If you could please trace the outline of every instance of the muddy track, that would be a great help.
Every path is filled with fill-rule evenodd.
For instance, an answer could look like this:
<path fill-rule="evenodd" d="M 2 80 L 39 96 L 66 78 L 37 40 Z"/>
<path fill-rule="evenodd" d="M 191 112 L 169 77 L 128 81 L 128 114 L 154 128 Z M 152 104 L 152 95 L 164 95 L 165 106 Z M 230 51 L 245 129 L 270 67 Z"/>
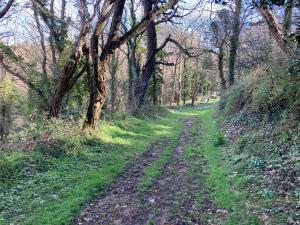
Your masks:
<path fill-rule="evenodd" d="M 187 175 L 187 169 L 184 160 L 184 147 L 187 142 L 191 142 L 191 135 L 190 131 L 193 121 L 191 118 L 186 123 L 186 127 L 181 137 L 172 159 L 166 166 L 163 174 L 153 186 L 142 195 L 143 207 L 148 214 L 149 215 L 144 215 L 144 220 L 142 224 L 169 225 L 179 225 L 192 224 L 196 225 L 204 224 L 201 219 L 201 214 L 202 210 L 196 206 L 196 198 L 195 193 L 201 188 L 196 177 Z"/>
<path fill-rule="evenodd" d="M 104 225 L 113 224 L 123 224 L 122 221 L 127 219 L 127 215 L 129 218 L 135 210 L 138 204 L 137 199 L 137 193 L 136 189 L 138 184 L 140 180 L 143 176 L 144 169 L 150 165 L 156 160 L 158 159 L 168 145 L 170 140 L 164 138 L 152 144 L 145 153 L 140 156 L 136 157 L 132 163 L 128 166 L 122 174 L 99 198 L 95 199 L 86 206 L 83 211 L 80 215 L 74 222 L 74 224 L 106 224 Z"/>
<path fill-rule="evenodd" d="M 194 119 L 191 118 L 186 121 L 186 126 L 181 136 L 172 158 L 163 168 L 163 173 L 151 187 L 146 191 L 140 194 L 137 190 L 138 185 L 143 176 L 145 168 L 149 166 L 156 160 L 169 144 L 169 140 L 165 139 L 155 143 L 151 146 L 145 154 L 136 158 L 133 164 L 127 168 L 123 174 L 118 178 L 116 182 L 109 187 L 108 190 L 97 199 L 88 204 L 74 224 L 84 224 L 93 225 L 97 224 L 114 225 L 141 225 L 152 224 L 159 225 L 168 224 L 172 225 L 195 224 L 202 224 L 201 219 L 200 211 L 195 212 L 194 197 L 193 192 L 194 188 L 199 188 L 197 184 L 193 184 L 193 178 L 186 176 L 186 169 L 184 161 L 184 147 L 187 141 L 190 141 L 190 130 Z"/>

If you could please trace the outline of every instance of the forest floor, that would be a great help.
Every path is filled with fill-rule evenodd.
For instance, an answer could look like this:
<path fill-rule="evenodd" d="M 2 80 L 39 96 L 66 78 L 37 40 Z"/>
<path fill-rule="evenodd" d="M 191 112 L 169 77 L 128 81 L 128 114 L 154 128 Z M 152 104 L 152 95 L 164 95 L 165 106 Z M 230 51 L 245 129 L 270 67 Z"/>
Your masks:
<path fill-rule="evenodd" d="M 190 224 L 194 225 L 243 224 L 254 225 L 261 224 L 255 215 L 248 209 L 247 196 L 241 185 L 244 178 L 232 173 L 224 160 L 222 148 L 224 141 L 216 123 L 214 103 L 207 106 L 187 107 L 179 108 L 161 118 L 156 120 L 132 118 L 126 116 L 112 122 L 103 123 L 99 131 L 92 137 L 64 137 L 56 145 L 52 143 L 48 147 L 44 142 L 41 147 L 31 152 L 18 152 L 8 154 L 0 166 L 8 172 L 13 179 L 3 177 L 0 193 L 0 224 L 58 225 L 63 224 L 126 224 L 135 225 L 168 224 L 177 225 Z"/>

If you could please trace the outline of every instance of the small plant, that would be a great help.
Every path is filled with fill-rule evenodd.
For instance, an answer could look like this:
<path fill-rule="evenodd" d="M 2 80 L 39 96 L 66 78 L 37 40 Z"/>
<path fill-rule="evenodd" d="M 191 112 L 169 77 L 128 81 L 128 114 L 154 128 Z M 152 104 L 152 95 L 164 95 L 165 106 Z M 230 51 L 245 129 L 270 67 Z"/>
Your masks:
<path fill-rule="evenodd" d="M 241 149 L 243 149 L 249 141 L 249 138 L 246 136 L 244 136 L 240 138 L 238 142 L 238 147 Z"/>
<path fill-rule="evenodd" d="M 218 147 L 216 146 L 221 146 L 225 144 L 225 140 L 223 135 L 219 134 L 218 135 L 216 138 L 216 139 L 214 143 L 214 147 L 215 146 Z"/>
<path fill-rule="evenodd" d="M 259 169 L 264 169 L 266 166 L 266 162 L 263 160 L 256 157 L 250 160 L 250 164 L 251 166 L 256 168 Z"/>
<path fill-rule="evenodd" d="M 147 222 L 147 225 L 155 225 L 155 222 L 152 220 L 151 220 Z"/>
<path fill-rule="evenodd" d="M 269 198 L 269 199 L 274 197 L 276 194 L 275 192 L 269 189 L 266 189 L 266 188 L 258 192 L 258 193 L 261 197 L 267 199 L 265 198 Z"/>

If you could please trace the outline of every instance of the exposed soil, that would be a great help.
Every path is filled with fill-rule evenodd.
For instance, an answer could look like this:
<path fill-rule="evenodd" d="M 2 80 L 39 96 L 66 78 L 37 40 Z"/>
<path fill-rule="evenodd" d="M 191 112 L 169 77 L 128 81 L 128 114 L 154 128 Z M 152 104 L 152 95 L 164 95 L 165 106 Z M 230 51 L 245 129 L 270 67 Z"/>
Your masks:
<path fill-rule="evenodd" d="M 201 190 L 201 184 L 199 184 L 199 180 L 194 177 L 187 174 L 187 169 L 184 160 L 184 147 L 187 141 L 191 141 L 191 135 L 190 131 L 193 122 L 193 118 L 189 118 L 186 122 L 186 126 L 180 138 L 179 143 L 174 152 L 172 159 L 163 167 L 163 173 L 151 187 L 146 191 L 142 193 L 137 191 L 138 185 L 144 174 L 144 169 L 153 163 L 165 149 L 168 145 L 169 139 L 160 140 L 152 145 L 145 154 L 136 158 L 133 164 L 127 168 L 123 174 L 118 178 L 116 182 L 109 187 L 108 190 L 97 199 L 88 204 L 74 224 L 85 224 L 92 225 L 96 224 L 137 225 L 155 224 L 156 225 L 170 224 L 174 225 L 193 224 L 204 224 L 201 219 L 202 210 L 210 207 L 210 201 L 205 201 L 203 208 L 196 205 L 196 198 L 195 194 Z M 198 171 L 202 172 L 203 166 L 200 166 Z"/>

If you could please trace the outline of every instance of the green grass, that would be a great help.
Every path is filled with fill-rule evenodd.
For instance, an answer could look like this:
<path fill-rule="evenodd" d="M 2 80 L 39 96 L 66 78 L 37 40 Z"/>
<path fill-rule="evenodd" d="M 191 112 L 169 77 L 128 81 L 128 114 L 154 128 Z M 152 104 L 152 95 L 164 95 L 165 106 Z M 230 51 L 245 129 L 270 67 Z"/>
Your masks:
<path fill-rule="evenodd" d="M 251 212 L 247 206 L 247 196 L 243 190 L 245 181 L 246 178 L 241 176 L 232 174 L 230 164 L 226 163 L 225 155 L 223 155 L 221 147 L 219 145 L 224 143 L 222 136 L 220 136 L 215 119 L 213 116 L 215 109 L 208 109 L 200 112 L 203 129 L 203 135 L 200 146 L 207 162 L 205 167 L 209 175 L 205 179 L 206 186 L 212 191 L 210 196 L 220 208 L 228 210 L 229 216 L 227 220 L 224 224 L 231 225 L 239 225 L 243 224 L 250 225 L 257 225 L 261 224 L 258 218 Z"/>
<path fill-rule="evenodd" d="M 0 156 L 1 175 L 6 175 L 1 177 L 0 194 L 0 224 L 17 223 L 27 225 L 52 225 L 69 224 L 80 211 L 83 205 L 96 194 L 101 193 L 123 170 L 126 164 L 137 154 L 143 153 L 152 142 L 164 137 L 171 138 L 171 146 L 183 128 L 182 123 L 177 121 L 186 115 L 183 113 L 169 113 L 166 117 L 156 120 L 137 119 L 129 116 L 114 122 L 104 122 L 94 136 L 87 137 L 83 136 L 62 136 L 54 145 L 41 145 L 35 151 L 27 152 L 15 152 Z"/>

